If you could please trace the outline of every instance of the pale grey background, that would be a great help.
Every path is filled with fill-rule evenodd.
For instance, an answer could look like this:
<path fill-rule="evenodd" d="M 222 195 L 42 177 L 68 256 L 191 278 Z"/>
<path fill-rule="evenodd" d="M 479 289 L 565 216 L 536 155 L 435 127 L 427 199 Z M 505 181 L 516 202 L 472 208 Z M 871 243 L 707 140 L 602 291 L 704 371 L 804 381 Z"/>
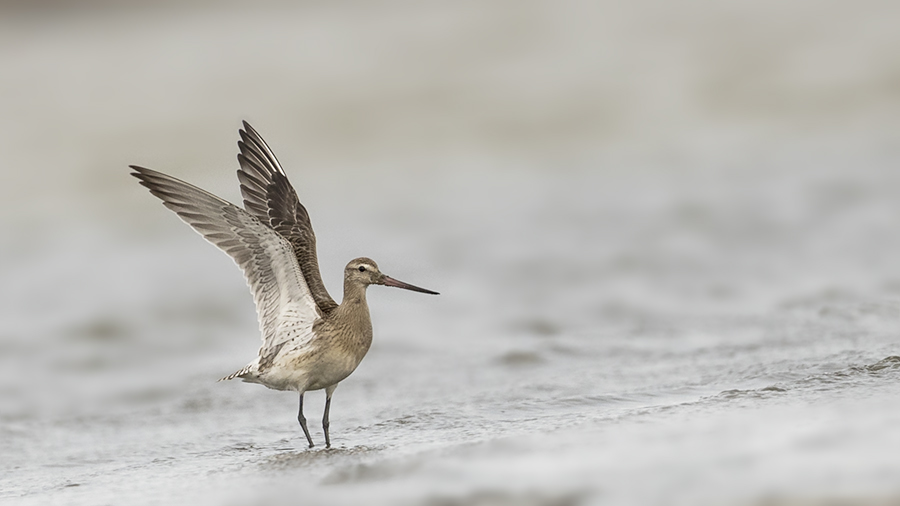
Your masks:
<path fill-rule="evenodd" d="M 900 358 L 900 73 L 900 4 L 891 1 L 347 2 L 42 3 L 14 2 L 0 6 L 0 500 L 13 504 L 770 504 L 838 499 L 870 504 L 900 498 Z M 250 385 L 213 382 L 252 359 L 259 342 L 251 299 L 232 261 L 203 241 L 127 176 L 126 164 L 137 163 L 171 173 L 237 202 L 236 130 L 247 118 L 272 145 L 313 217 L 325 282 L 339 299 L 341 268 L 351 257 L 370 255 L 392 276 L 443 292 L 436 298 L 374 286 L 369 292 L 377 338 L 363 365 L 336 390 L 331 424 L 336 450 L 306 452 L 297 424 L 295 396 Z M 308 395 L 307 417 L 319 420 L 323 396 Z"/>

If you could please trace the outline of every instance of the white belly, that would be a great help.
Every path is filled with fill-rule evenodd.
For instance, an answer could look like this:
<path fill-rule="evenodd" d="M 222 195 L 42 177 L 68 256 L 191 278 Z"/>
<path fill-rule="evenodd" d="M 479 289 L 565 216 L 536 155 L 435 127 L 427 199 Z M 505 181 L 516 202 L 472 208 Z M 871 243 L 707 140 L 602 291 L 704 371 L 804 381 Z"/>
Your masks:
<path fill-rule="evenodd" d="M 272 366 L 262 372 L 252 381 L 260 383 L 270 388 L 278 390 L 289 390 L 301 392 L 326 388 L 343 380 L 353 372 L 361 361 L 362 356 L 354 356 L 340 349 L 321 347 L 317 349 L 310 347 L 300 350 L 291 350 L 281 353 L 273 362 Z"/>

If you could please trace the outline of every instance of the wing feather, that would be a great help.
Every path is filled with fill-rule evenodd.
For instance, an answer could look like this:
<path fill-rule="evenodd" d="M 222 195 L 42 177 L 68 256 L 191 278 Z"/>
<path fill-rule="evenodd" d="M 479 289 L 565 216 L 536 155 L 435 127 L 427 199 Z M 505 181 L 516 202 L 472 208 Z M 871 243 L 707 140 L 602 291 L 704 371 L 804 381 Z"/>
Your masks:
<path fill-rule="evenodd" d="M 248 212 L 208 192 L 160 172 L 137 166 L 132 166 L 134 176 L 169 208 L 210 242 L 229 254 L 242 270 L 254 296 L 262 338 L 262 345 L 259 352 L 260 360 L 270 359 L 289 340 L 305 341 L 311 338 L 313 324 L 321 315 L 298 263 L 291 244 L 270 227 Z M 231 377 L 246 374 L 250 370 L 246 368 Z"/>
<path fill-rule="evenodd" d="M 323 314 L 329 314 L 337 305 L 328 293 L 322 280 L 317 260 L 315 236 L 307 210 L 300 202 L 283 169 L 272 151 L 259 134 L 245 121 L 239 133 L 242 139 L 238 143 L 240 151 L 238 158 L 240 166 L 238 173 L 245 209 L 259 220 L 269 225 L 290 243 L 304 277 L 307 282 L 315 302 Z"/>

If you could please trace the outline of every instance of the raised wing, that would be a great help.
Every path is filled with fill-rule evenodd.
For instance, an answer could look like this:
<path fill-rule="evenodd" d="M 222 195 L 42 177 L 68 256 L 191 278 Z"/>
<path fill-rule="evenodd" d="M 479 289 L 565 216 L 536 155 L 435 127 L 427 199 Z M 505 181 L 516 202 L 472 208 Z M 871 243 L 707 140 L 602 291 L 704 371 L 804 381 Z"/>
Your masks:
<path fill-rule="evenodd" d="M 306 209 L 300 202 L 295 191 L 274 154 L 259 134 L 245 121 L 240 135 L 238 160 L 241 168 L 237 171 L 246 210 L 261 221 L 268 224 L 289 242 L 292 247 L 301 270 L 316 303 L 323 314 L 329 313 L 338 306 L 328 293 L 322 281 L 317 260 L 315 235 Z"/>
<path fill-rule="evenodd" d="M 312 335 L 312 325 L 320 314 L 289 243 L 280 235 L 246 211 L 199 188 L 162 173 L 138 166 L 132 166 L 134 176 L 169 208 L 210 242 L 230 255 L 243 271 L 255 300 L 263 343 L 259 353 L 262 362 L 270 361 L 289 339 L 309 339 Z"/>

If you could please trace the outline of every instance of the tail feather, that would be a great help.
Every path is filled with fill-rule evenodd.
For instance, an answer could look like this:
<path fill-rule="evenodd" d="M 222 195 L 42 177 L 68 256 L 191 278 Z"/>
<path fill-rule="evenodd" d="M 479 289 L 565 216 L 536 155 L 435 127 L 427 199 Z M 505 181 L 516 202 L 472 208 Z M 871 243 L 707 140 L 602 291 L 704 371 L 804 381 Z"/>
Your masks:
<path fill-rule="evenodd" d="M 231 380 L 237 378 L 242 378 L 251 372 L 252 364 L 246 366 L 240 370 L 233 373 L 216 381 L 222 381 Z"/>

